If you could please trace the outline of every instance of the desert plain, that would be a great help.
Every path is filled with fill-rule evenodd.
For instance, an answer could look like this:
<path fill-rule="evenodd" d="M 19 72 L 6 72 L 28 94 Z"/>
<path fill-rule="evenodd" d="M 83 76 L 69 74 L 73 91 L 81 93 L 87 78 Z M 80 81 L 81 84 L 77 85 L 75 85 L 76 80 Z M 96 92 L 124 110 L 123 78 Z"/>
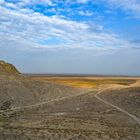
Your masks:
<path fill-rule="evenodd" d="M 0 140 L 139 140 L 140 138 L 140 77 L 107 76 L 84 76 L 56 75 L 22 74 L 15 70 L 14 66 L 2 61 L 0 64 Z"/>

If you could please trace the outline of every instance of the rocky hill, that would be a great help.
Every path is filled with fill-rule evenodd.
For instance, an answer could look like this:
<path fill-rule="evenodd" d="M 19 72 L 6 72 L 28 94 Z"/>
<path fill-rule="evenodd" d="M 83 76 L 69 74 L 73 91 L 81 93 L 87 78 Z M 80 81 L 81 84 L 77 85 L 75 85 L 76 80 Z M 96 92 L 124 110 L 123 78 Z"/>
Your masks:
<path fill-rule="evenodd" d="M 0 60 L 0 74 L 20 74 L 20 72 L 16 69 L 14 65 L 11 64 L 4 61 Z"/>
<path fill-rule="evenodd" d="M 11 64 L 7 63 L 3 61 L 0 61 L 0 110 L 9 109 L 7 108 L 23 106 L 33 104 L 44 101 L 69 95 L 74 92 L 77 92 L 77 89 L 55 84 L 49 82 L 45 82 L 45 83 L 41 81 L 32 79 L 31 77 L 28 77 L 21 74 L 20 73 L 16 68 L 16 67 Z"/>

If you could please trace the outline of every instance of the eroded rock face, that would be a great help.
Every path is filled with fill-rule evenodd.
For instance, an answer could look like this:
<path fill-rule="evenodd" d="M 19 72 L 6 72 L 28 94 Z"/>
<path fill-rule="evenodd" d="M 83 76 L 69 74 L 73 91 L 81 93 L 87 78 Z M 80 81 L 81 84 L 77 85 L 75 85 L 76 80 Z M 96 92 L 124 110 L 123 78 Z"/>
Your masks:
<path fill-rule="evenodd" d="M 0 60 L 0 74 L 20 74 L 20 72 L 16 69 L 14 65 L 11 64 L 4 61 Z"/>

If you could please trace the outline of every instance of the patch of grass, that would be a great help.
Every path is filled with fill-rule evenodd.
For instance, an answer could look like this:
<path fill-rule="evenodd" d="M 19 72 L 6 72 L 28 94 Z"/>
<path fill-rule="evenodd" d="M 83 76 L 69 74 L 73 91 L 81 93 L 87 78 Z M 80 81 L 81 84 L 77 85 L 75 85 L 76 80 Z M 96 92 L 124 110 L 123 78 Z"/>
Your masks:
<path fill-rule="evenodd" d="M 85 88 L 94 87 L 97 85 L 95 83 L 87 81 L 75 79 L 74 80 L 68 79 L 63 79 L 65 80 L 61 79 L 52 79 L 54 80 L 49 79 L 49 81 L 56 82 L 57 83 L 64 84 L 70 86 L 78 87 Z"/>
<path fill-rule="evenodd" d="M 71 86 L 83 88 L 94 88 L 100 85 L 109 84 L 113 84 L 128 85 L 136 82 L 136 80 L 132 79 L 116 79 L 110 78 L 112 79 L 106 78 L 108 79 L 102 78 L 104 79 L 98 78 L 100 79 L 96 78 L 98 79 L 87 78 L 83 78 L 79 77 L 80 78 L 74 77 L 75 78 L 63 77 L 47 77 L 43 76 L 45 77 L 33 77 L 37 80 L 42 81 L 48 81 L 57 83 L 66 85 Z"/>
<path fill-rule="evenodd" d="M 1 61 L 0 59 L 0 70 L 6 73 L 20 74 L 20 73 L 16 68 L 15 66 L 11 64 L 4 61 Z"/>
<path fill-rule="evenodd" d="M 0 122 L 6 122 L 7 120 L 7 118 L 2 116 L 0 116 Z"/>

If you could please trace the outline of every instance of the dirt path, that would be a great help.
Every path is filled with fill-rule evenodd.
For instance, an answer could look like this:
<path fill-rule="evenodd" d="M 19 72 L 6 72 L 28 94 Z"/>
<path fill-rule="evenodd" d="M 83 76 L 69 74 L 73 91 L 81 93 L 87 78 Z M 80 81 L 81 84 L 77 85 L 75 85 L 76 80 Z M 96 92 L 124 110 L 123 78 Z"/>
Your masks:
<path fill-rule="evenodd" d="M 83 92 L 81 92 L 78 94 L 70 96 L 58 98 L 56 99 L 54 99 L 47 101 L 35 104 L 26 106 L 16 107 L 10 109 L 4 110 L 0 110 L 0 113 L 10 112 L 11 111 L 15 111 L 27 109 L 33 109 L 31 108 L 41 107 L 46 104 L 57 101 L 59 101 L 71 98 L 83 95 L 88 93 L 94 90 L 92 89 L 93 90 L 89 89 L 91 90 L 87 90 Z"/>
<path fill-rule="evenodd" d="M 123 113 L 134 120 L 135 121 L 136 121 L 139 126 L 140 124 L 140 118 L 137 117 L 132 114 L 131 114 L 125 110 L 121 108 L 117 107 L 119 106 L 114 105 L 111 103 L 103 99 L 98 96 L 100 94 L 104 91 L 106 90 L 100 90 L 102 91 L 98 91 L 94 96 L 95 98 L 99 100 L 105 104 L 106 104 L 114 108 Z"/>
<path fill-rule="evenodd" d="M 90 92 L 96 91 L 92 89 L 90 89 L 83 92 L 78 93 L 80 94 L 65 97 L 61 97 L 61 98 L 54 99 L 47 101 L 31 105 L 26 106 L 16 107 L 10 109 L 4 110 L 0 110 L 0 113 L 3 113 L 13 111 L 18 111 L 26 109 L 30 109 L 38 107 L 42 107 L 44 105 L 52 102 L 56 102 L 57 100 L 57 102 L 63 100 L 79 96 L 86 94 Z M 115 105 L 114 105 L 111 103 L 105 100 L 98 96 L 100 94 L 104 91 L 108 90 L 106 89 L 111 89 L 109 88 L 103 88 L 103 90 L 99 90 L 94 96 L 94 97 L 105 104 L 106 104 L 114 108 L 123 113 L 134 120 L 135 121 L 140 125 L 140 118 L 136 117 L 135 115 L 131 114 L 125 110 Z M 118 86 L 117 88 L 119 88 Z"/>

